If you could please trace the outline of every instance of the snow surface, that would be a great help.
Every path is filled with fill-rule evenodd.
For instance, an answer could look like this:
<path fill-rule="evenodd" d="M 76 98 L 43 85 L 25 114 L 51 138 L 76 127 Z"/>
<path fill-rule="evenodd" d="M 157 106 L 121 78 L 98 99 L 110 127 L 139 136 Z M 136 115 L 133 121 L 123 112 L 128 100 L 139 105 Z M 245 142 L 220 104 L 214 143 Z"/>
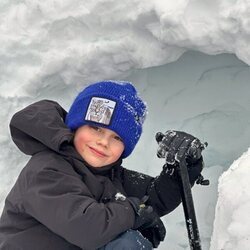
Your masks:
<path fill-rule="evenodd" d="M 242 155 L 242 156 L 233 163 L 227 172 L 223 173 L 219 180 L 219 197 L 216 209 L 216 219 L 214 226 L 213 239 L 211 243 L 211 250 L 226 249 L 230 250 L 239 249 L 249 249 L 250 235 L 250 220 L 249 216 L 250 206 L 250 190 L 249 186 L 250 173 L 249 169 L 250 165 L 250 149 Z"/>
<path fill-rule="evenodd" d="M 249 211 L 249 196 L 250 186 L 248 182 L 249 151 L 233 164 L 220 180 L 218 204 L 216 210 L 218 177 L 249 148 L 250 128 L 250 100 L 249 96 L 250 62 L 250 2 L 246 0 L 199 0 L 178 0 L 174 1 L 140 0 L 113 1 L 109 0 L 62 0 L 0 0 L 0 119 L 2 126 L 0 133 L 0 210 L 3 206 L 3 201 L 28 158 L 20 153 L 11 141 L 8 129 L 8 123 L 14 112 L 33 102 L 44 98 L 56 100 L 67 109 L 78 92 L 89 82 L 106 79 L 120 79 L 134 81 L 149 107 L 149 111 L 142 136 L 133 156 L 124 162 L 125 166 L 154 175 L 158 175 L 164 162 L 156 157 L 157 144 L 154 139 L 155 132 L 171 129 L 177 129 L 192 133 L 210 144 L 203 154 L 206 164 L 203 175 L 211 180 L 210 187 L 195 186 L 193 190 L 199 228 L 204 250 L 209 248 L 214 223 L 214 230 L 210 250 L 246 250 L 249 239 L 249 222 L 245 211 Z M 167 238 L 158 249 L 189 249 L 181 205 L 177 210 L 163 218 L 167 227 Z"/>

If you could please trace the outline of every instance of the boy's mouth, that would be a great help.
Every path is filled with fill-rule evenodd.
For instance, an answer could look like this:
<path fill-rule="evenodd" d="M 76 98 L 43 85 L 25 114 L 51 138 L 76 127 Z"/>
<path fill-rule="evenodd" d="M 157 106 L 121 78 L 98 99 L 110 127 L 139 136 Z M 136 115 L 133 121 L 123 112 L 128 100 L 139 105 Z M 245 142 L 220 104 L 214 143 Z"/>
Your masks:
<path fill-rule="evenodd" d="M 100 157 L 107 157 L 107 155 L 101 151 L 98 150 L 94 148 L 89 146 L 90 151 L 96 155 Z"/>

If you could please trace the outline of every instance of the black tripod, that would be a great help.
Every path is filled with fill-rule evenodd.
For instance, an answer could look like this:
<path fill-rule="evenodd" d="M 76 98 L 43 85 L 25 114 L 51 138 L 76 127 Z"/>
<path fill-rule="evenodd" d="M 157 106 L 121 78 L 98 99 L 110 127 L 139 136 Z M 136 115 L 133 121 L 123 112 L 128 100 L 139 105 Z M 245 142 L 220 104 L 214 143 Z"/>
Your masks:
<path fill-rule="evenodd" d="M 196 218 L 194 205 L 192 196 L 191 187 L 189 179 L 188 169 L 186 161 L 186 153 L 187 147 L 181 147 L 179 153 L 180 158 L 174 160 L 178 162 L 173 169 L 173 165 L 168 165 L 167 158 L 165 167 L 170 168 L 167 170 L 173 171 L 171 170 L 177 171 L 180 186 L 182 202 L 184 211 L 185 219 L 188 235 L 190 247 L 191 250 L 202 250 L 198 227 Z M 160 132 L 156 134 L 156 141 L 158 142 L 159 146 L 157 154 L 158 158 L 166 158 L 169 149 L 169 143 L 172 139 L 170 133 L 164 135 L 164 134 Z M 190 155 L 201 156 L 201 152 L 207 145 L 207 143 L 202 144 L 199 140 L 198 146 L 192 148 L 192 153 L 189 152 Z M 209 185 L 209 180 L 204 180 L 203 175 L 202 177 L 201 173 L 196 181 L 196 184 Z"/>
<path fill-rule="evenodd" d="M 191 189 L 187 167 L 185 158 L 184 159 L 180 161 L 178 169 L 179 176 L 182 201 L 184 212 L 186 222 L 186 226 L 188 234 L 190 247 L 191 250 L 201 250 L 201 244 L 198 227 L 195 212 Z M 196 182 L 197 183 L 203 185 L 209 185 L 209 181 L 207 180 L 203 180 L 203 176 L 201 174 Z"/>

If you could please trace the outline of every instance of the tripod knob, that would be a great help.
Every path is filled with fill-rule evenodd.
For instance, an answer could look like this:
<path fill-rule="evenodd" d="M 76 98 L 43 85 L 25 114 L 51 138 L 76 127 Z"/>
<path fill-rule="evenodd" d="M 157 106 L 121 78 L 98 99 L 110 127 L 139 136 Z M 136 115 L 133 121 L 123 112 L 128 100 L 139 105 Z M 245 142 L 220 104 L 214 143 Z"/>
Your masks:
<path fill-rule="evenodd" d="M 197 179 L 196 182 L 196 184 L 205 185 L 203 186 L 208 186 L 210 183 L 211 182 L 207 179 L 204 180 L 204 177 L 200 174 Z"/>

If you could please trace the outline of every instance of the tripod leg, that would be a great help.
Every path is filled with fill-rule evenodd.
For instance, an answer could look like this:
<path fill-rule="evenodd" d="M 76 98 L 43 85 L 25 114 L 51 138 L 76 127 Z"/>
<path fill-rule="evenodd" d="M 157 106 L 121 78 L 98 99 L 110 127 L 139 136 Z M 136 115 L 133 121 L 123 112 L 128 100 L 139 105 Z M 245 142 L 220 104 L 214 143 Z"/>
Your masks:
<path fill-rule="evenodd" d="M 184 212 L 189 240 L 190 248 L 192 250 L 202 250 L 201 245 L 198 227 L 195 214 L 195 210 L 192 196 L 191 187 L 189 180 L 189 177 L 185 159 L 184 159 L 180 161 L 179 165 L 179 169 L 180 185 L 182 201 Z"/>

